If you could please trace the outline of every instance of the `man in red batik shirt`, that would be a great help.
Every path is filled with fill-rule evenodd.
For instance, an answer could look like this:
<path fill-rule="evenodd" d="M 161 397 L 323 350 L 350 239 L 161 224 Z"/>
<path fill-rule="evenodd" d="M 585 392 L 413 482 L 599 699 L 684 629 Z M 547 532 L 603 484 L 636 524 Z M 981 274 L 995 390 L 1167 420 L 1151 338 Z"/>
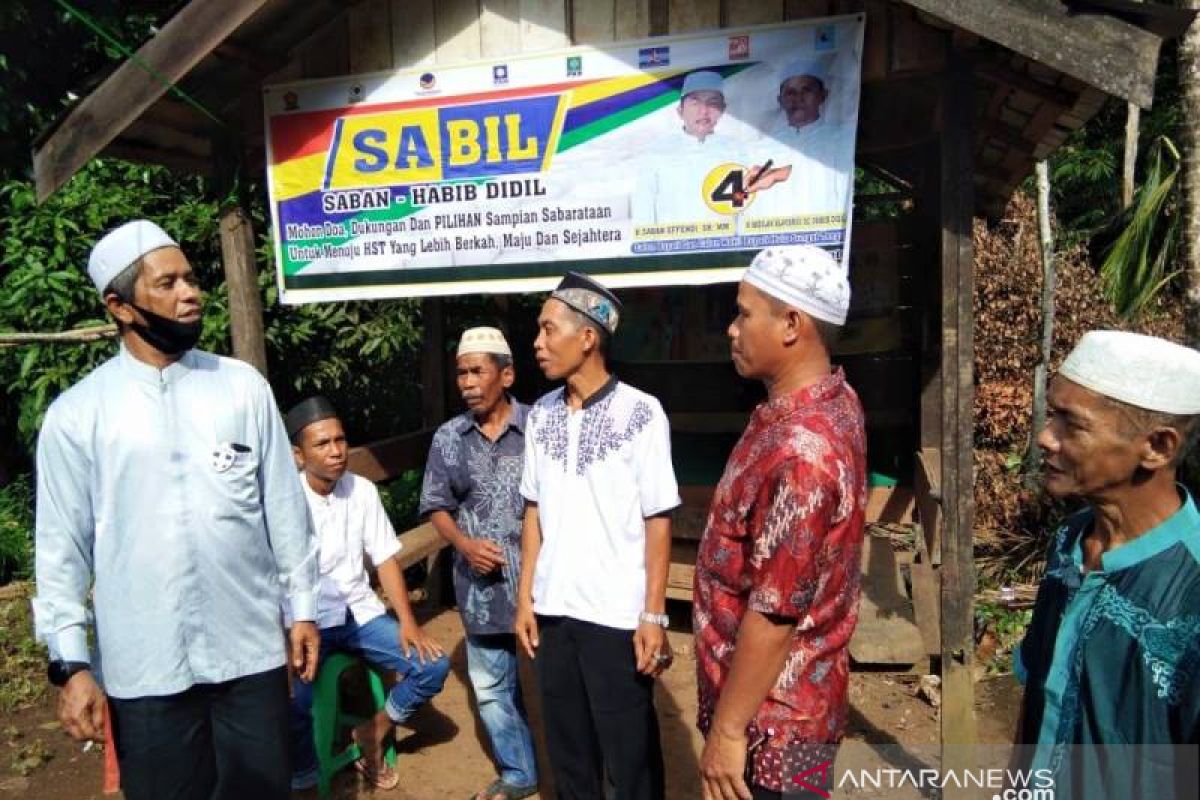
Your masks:
<path fill-rule="evenodd" d="M 734 365 L 741 376 L 764 381 L 768 392 L 731 455 L 715 493 L 698 555 L 694 596 L 694 624 L 699 693 L 699 726 L 706 738 L 701 760 L 704 800 L 765 800 L 784 797 L 828 797 L 836 748 L 844 732 L 848 711 L 848 645 L 857 620 L 861 553 L 866 499 L 864 421 L 860 402 L 839 368 L 831 368 L 829 348 L 845 320 L 850 294 L 846 272 L 829 254 L 814 246 L 773 247 L 758 254 L 738 287 L 738 315 L 729 328 Z"/>

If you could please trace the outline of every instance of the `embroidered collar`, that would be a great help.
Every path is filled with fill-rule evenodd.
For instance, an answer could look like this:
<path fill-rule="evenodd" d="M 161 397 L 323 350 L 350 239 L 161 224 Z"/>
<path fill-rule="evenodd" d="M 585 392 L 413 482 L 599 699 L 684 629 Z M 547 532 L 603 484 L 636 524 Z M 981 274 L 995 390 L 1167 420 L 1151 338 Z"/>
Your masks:
<path fill-rule="evenodd" d="M 124 343 L 120 344 L 119 356 L 123 370 L 137 380 L 159 386 L 175 383 L 196 367 L 196 353 L 192 349 L 186 352 L 174 362 L 161 370 L 136 358 L 129 352 Z"/>
<path fill-rule="evenodd" d="M 586 398 L 582 404 L 581 409 L 585 410 L 603 400 L 615 390 L 618 383 L 618 377 L 613 373 L 606 382 L 598 389 Z M 561 400 L 564 406 L 567 404 L 567 393 L 565 385 L 561 391 Z"/>
<path fill-rule="evenodd" d="M 788 394 L 764 402 L 755 409 L 753 418 L 765 426 L 787 418 L 807 407 L 826 402 L 834 397 L 843 387 L 845 380 L 842 368 L 838 366 L 833 369 L 828 376 L 815 383 Z"/>
<path fill-rule="evenodd" d="M 511 428 L 523 434 L 528 416 L 529 407 L 515 399 L 511 394 L 506 394 L 510 407 L 510 412 L 504 428 L 501 432 L 501 436 Z M 478 430 L 479 426 L 474 416 L 469 410 L 457 416 L 455 429 L 461 436 L 472 430 Z"/>
<path fill-rule="evenodd" d="M 1111 572 L 1129 568 L 1150 559 L 1177 544 L 1182 543 L 1194 551 L 1192 541 L 1200 528 L 1200 514 L 1188 490 L 1181 485 L 1177 487 L 1182 497 L 1181 508 L 1157 526 L 1128 542 L 1105 552 L 1101 556 L 1101 571 Z M 1083 564 L 1081 543 L 1084 533 L 1091 527 L 1090 523 L 1095 518 L 1092 512 L 1087 523 L 1080 526 L 1069 549 L 1069 557 L 1077 565 Z"/>

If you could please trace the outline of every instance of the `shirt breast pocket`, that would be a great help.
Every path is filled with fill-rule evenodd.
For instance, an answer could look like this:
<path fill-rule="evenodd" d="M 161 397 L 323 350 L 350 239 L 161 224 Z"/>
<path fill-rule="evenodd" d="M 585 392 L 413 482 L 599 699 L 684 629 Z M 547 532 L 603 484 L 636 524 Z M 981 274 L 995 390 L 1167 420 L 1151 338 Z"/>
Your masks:
<path fill-rule="evenodd" d="M 206 466 L 211 474 L 218 496 L 228 501 L 236 508 L 240 510 L 256 509 L 259 505 L 258 456 L 250 446 L 236 442 L 225 441 L 215 445 L 210 455 Z M 221 515 L 221 509 L 217 508 L 216 513 Z"/>

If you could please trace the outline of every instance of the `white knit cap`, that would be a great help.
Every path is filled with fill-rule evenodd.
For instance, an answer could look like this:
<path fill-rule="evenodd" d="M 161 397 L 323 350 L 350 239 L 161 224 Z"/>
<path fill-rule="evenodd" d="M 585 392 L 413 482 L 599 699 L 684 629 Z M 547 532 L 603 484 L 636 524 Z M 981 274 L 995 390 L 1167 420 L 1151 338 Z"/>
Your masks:
<path fill-rule="evenodd" d="M 767 248 L 756 255 L 752 263 L 743 276 L 744 281 L 777 299 L 818 319 L 840 326 L 845 323 L 850 301 L 850 288 L 846 271 L 830 254 L 815 245 L 793 245 Z"/>
<path fill-rule="evenodd" d="M 511 358 L 512 354 L 510 347 L 501 331 L 493 327 L 476 327 L 466 330 L 463 334 L 459 343 L 456 356 L 460 357 L 467 354 L 480 353 L 507 356 Z"/>
<path fill-rule="evenodd" d="M 142 219 L 129 222 L 109 232 L 94 245 L 89 258 L 88 273 L 98 292 L 103 292 L 117 275 L 147 253 L 163 247 L 178 246 L 176 242 L 156 224 L 147 220 Z"/>
<path fill-rule="evenodd" d="M 1127 332 L 1098 330 L 1085 333 L 1062 364 L 1058 374 L 1077 384 L 1105 396 L 1140 408 L 1176 415 L 1192 415 L 1200 413 L 1200 351 L 1160 338 Z"/>
<path fill-rule="evenodd" d="M 801 58 L 790 62 L 781 70 L 779 81 L 782 83 L 793 77 L 808 76 L 819 80 L 823 85 L 828 86 L 831 65 L 829 57 L 813 56 L 814 57 Z"/>

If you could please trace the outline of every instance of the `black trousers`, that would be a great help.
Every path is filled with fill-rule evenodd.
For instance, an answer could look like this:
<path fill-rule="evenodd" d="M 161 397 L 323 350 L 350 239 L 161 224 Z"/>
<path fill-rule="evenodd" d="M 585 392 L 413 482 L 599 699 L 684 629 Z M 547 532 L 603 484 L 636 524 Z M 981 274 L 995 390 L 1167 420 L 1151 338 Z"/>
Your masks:
<path fill-rule="evenodd" d="M 548 752 L 560 800 L 603 800 L 605 772 L 614 787 L 613 800 L 661 800 L 664 796 L 664 767 L 658 725 L 653 702 L 653 679 L 637 673 L 631 632 L 568 618 L 539 616 L 539 645 L 535 664 L 540 686 Z"/>
<path fill-rule="evenodd" d="M 289 710 L 286 671 L 283 667 L 217 684 L 196 685 L 179 694 L 123 700 L 109 698 L 122 787 L 126 800 L 286 800 L 290 797 Z"/>

